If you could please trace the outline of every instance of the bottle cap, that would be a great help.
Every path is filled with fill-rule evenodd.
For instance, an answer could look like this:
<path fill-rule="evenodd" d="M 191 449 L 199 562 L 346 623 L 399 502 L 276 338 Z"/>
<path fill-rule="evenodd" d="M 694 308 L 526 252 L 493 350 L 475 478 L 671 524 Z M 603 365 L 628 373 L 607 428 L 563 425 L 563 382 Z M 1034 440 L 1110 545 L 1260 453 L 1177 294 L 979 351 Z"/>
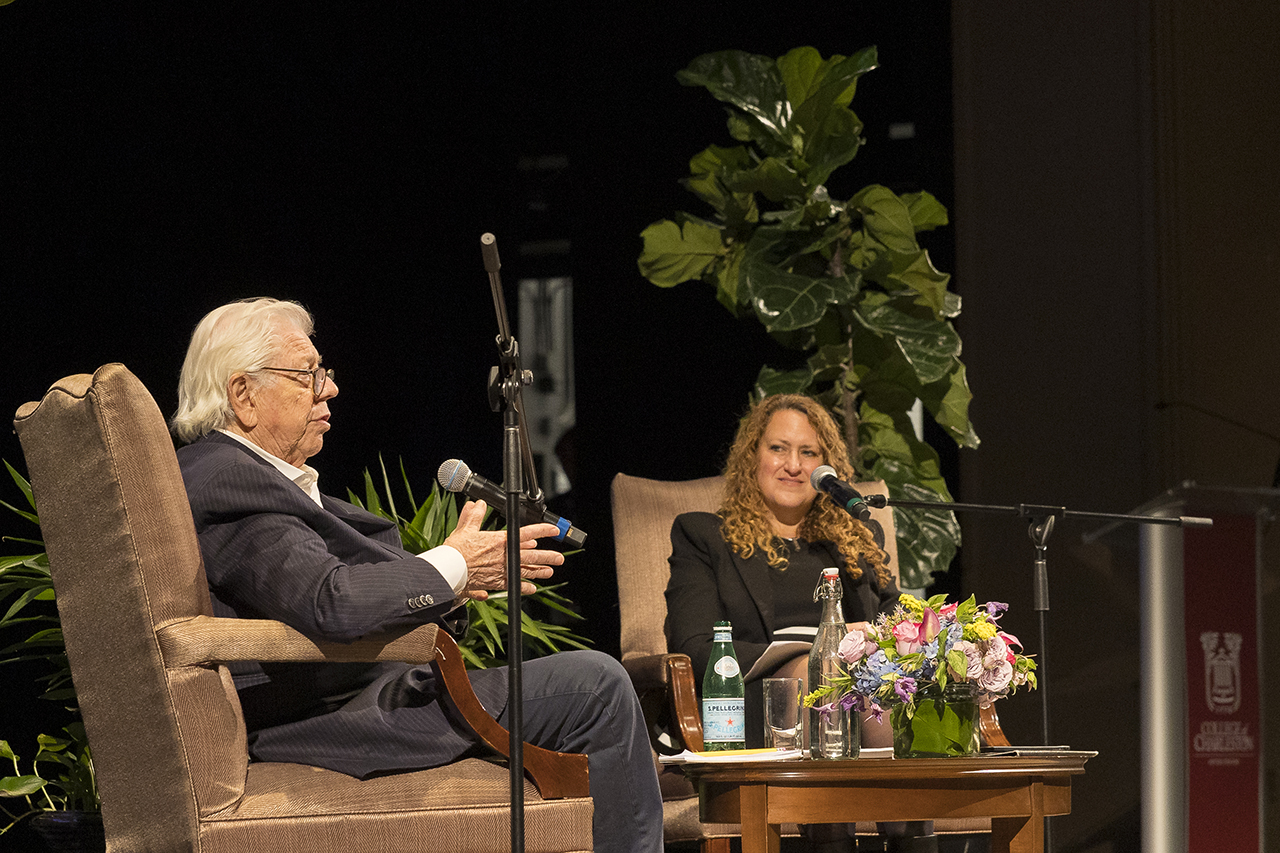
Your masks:
<path fill-rule="evenodd" d="M 824 580 L 838 577 L 839 573 L 838 567 L 827 567 L 822 570 L 822 575 Z"/>

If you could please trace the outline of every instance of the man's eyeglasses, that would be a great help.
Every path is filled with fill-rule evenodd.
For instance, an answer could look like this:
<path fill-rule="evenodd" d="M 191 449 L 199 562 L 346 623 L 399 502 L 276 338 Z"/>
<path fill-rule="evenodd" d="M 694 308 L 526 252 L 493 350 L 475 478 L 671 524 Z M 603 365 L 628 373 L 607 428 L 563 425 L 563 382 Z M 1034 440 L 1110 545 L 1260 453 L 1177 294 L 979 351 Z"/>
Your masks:
<path fill-rule="evenodd" d="M 302 374 L 311 376 L 311 383 L 314 396 L 318 397 L 322 395 L 327 381 L 334 379 L 334 370 L 325 368 L 320 365 L 313 369 L 303 369 L 268 367 L 260 368 L 264 370 Z"/>

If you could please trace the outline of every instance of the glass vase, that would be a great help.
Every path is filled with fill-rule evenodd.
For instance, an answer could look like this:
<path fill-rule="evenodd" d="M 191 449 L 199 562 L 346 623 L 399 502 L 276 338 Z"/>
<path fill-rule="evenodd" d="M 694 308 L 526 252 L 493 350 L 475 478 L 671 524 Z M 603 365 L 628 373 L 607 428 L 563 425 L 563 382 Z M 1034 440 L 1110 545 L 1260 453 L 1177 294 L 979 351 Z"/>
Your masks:
<path fill-rule="evenodd" d="M 975 755 L 979 750 L 979 711 L 976 686 L 969 683 L 952 683 L 943 692 L 934 685 L 923 689 L 916 694 L 914 713 L 909 713 L 908 705 L 895 705 L 891 711 L 894 758 L 962 757 Z"/>

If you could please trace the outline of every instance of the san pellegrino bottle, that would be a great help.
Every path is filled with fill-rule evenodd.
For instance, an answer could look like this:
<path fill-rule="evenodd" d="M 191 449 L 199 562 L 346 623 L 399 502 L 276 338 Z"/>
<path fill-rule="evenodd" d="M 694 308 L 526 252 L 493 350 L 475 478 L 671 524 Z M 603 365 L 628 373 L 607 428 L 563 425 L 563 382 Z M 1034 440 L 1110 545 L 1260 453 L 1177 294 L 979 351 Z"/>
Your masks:
<path fill-rule="evenodd" d="M 745 748 L 745 717 L 744 682 L 732 642 L 732 628 L 728 621 L 715 622 L 712 652 L 704 677 L 702 707 L 704 751 L 719 751 Z"/>
<path fill-rule="evenodd" d="M 822 603 L 822 615 L 808 661 L 808 690 L 812 691 L 828 684 L 834 677 L 843 673 L 843 666 L 838 654 L 840 642 L 847 632 L 841 603 L 843 591 L 838 568 L 830 567 L 824 569 L 813 599 Z M 824 714 L 815 707 L 810 709 L 809 726 L 809 748 L 813 759 L 838 759 L 857 758 L 860 750 L 860 723 L 857 713 L 845 710 L 838 705 Z M 820 704 L 827 704 L 835 697 L 829 697 Z"/>

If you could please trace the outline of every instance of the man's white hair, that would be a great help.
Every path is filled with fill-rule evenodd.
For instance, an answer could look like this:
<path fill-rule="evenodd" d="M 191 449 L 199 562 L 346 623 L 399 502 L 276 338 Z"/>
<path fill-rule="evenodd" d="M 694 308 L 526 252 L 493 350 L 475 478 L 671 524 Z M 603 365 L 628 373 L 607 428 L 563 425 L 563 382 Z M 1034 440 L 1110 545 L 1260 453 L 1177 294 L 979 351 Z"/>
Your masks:
<path fill-rule="evenodd" d="M 283 338 L 294 329 L 309 337 L 315 331 L 312 315 L 299 303 L 262 297 L 232 302 L 213 310 L 202 319 L 194 331 L 181 371 L 178 390 L 178 409 L 170 421 L 170 428 L 181 441 L 190 442 L 228 424 L 234 416 L 228 396 L 228 382 L 234 374 L 259 372 L 277 357 Z"/>

